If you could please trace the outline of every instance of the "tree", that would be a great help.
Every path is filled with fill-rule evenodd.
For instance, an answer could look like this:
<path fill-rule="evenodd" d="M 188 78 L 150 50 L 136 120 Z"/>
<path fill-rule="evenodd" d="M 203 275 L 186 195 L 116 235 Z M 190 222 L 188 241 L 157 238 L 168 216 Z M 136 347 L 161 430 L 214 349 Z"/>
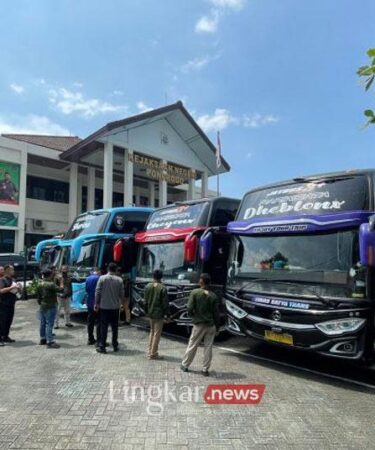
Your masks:
<path fill-rule="evenodd" d="M 370 64 L 365 66 L 361 66 L 357 71 L 357 73 L 360 77 L 364 78 L 364 82 L 365 90 L 368 91 L 373 83 L 375 78 L 375 48 L 372 48 L 367 51 L 367 55 L 371 60 Z M 370 124 L 375 124 L 375 114 L 372 109 L 368 109 L 363 112 L 367 119 L 365 126 L 367 126 Z"/>

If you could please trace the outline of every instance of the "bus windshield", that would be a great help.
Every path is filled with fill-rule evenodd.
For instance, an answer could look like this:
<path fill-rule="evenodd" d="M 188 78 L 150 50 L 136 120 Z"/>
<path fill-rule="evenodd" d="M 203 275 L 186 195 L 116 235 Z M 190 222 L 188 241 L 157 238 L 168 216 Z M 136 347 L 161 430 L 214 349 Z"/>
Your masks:
<path fill-rule="evenodd" d="M 326 234 L 291 236 L 255 237 L 238 235 L 234 237 L 228 275 L 230 284 L 240 287 L 254 279 L 259 279 L 267 282 L 254 284 L 250 290 L 271 291 L 277 293 L 290 293 L 291 285 L 298 295 L 303 294 L 303 286 L 308 284 L 316 285 L 316 292 L 320 294 L 335 297 L 351 297 L 356 283 L 360 282 L 363 275 L 359 269 L 358 232 L 351 230 Z M 285 281 L 285 286 L 281 283 L 272 284 L 272 280 Z M 289 286 L 287 281 L 292 281 Z"/>
<path fill-rule="evenodd" d="M 254 191 L 247 193 L 243 200 L 236 220 L 250 220 L 256 218 L 282 216 L 300 214 L 312 214 L 316 215 L 347 211 L 362 210 L 369 210 L 369 187 L 367 177 L 363 175 L 357 175 L 355 176 L 350 176 L 303 181 Z"/>
<path fill-rule="evenodd" d="M 153 213 L 150 218 L 146 228 L 148 230 L 176 228 L 188 228 L 205 225 L 208 219 L 209 206 L 209 202 L 200 202 L 193 204 L 184 204 L 158 210 Z"/>
<path fill-rule="evenodd" d="M 162 270 L 164 279 L 171 279 L 186 280 L 192 282 L 197 282 L 199 276 L 197 272 L 197 269 L 194 264 L 189 264 L 184 261 L 184 241 L 177 241 L 179 242 L 165 243 L 145 244 L 140 247 L 140 256 L 138 259 L 138 276 L 146 278 L 151 278 L 154 270 L 158 269 Z"/>
<path fill-rule="evenodd" d="M 82 235 L 88 234 L 92 234 L 103 233 L 105 225 L 109 216 L 109 212 L 91 212 L 80 215 L 76 218 L 66 235 L 64 239 L 74 239 Z"/>

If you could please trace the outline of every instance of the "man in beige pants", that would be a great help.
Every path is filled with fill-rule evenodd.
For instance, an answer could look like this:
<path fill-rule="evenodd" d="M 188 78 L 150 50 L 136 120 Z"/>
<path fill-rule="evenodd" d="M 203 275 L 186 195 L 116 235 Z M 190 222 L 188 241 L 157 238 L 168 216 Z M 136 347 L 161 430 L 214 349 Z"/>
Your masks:
<path fill-rule="evenodd" d="M 163 327 L 164 322 L 169 316 L 169 305 L 167 292 L 166 288 L 162 282 L 162 278 L 163 274 L 161 270 L 155 270 L 153 273 L 153 281 L 146 286 L 145 291 L 145 312 L 150 321 L 150 331 L 149 340 L 148 359 L 162 359 L 158 352 L 158 348 Z"/>
<path fill-rule="evenodd" d="M 218 301 L 217 297 L 210 289 L 211 278 L 209 274 L 203 273 L 200 278 L 200 288 L 195 289 L 191 292 L 187 307 L 189 316 L 193 319 L 193 327 L 186 352 L 181 365 L 181 370 L 187 372 L 196 354 L 198 347 L 203 339 L 204 342 L 204 357 L 202 374 L 209 377 L 209 369 L 211 365 L 212 357 L 212 350 L 214 339 L 219 327 L 219 318 Z"/>

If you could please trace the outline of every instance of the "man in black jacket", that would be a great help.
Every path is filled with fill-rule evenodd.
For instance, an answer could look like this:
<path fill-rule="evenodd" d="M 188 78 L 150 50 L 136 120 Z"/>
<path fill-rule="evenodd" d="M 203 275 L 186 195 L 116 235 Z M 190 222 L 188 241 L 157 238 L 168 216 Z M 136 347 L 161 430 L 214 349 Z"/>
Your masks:
<path fill-rule="evenodd" d="M 16 340 L 11 339 L 9 335 L 10 329 L 13 321 L 15 309 L 15 305 L 17 298 L 17 292 L 19 291 L 19 287 L 14 279 L 15 272 L 14 267 L 10 265 L 6 265 L 4 268 L 4 276 L 0 280 L 0 346 L 4 346 L 4 343 L 12 343 Z"/>

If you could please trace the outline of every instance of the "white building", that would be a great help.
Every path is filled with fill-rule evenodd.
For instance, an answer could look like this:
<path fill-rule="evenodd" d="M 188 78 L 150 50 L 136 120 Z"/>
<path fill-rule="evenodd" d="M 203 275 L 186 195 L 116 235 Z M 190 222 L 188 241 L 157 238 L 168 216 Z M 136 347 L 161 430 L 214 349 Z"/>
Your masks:
<path fill-rule="evenodd" d="M 162 206 L 175 201 L 217 195 L 208 191 L 208 177 L 231 170 L 226 161 L 221 157 L 221 166 L 217 169 L 215 147 L 181 103 L 173 104 L 118 121 L 109 123 L 83 140 L 76 137 L 44 136 L 9 134 L 0 136 L 0 252 L 21 251 L 26 243 L 27 248 L 41 240 L 66 231 L 75 216 L 83 211 L 122 205 L 153 206 Z"/>

